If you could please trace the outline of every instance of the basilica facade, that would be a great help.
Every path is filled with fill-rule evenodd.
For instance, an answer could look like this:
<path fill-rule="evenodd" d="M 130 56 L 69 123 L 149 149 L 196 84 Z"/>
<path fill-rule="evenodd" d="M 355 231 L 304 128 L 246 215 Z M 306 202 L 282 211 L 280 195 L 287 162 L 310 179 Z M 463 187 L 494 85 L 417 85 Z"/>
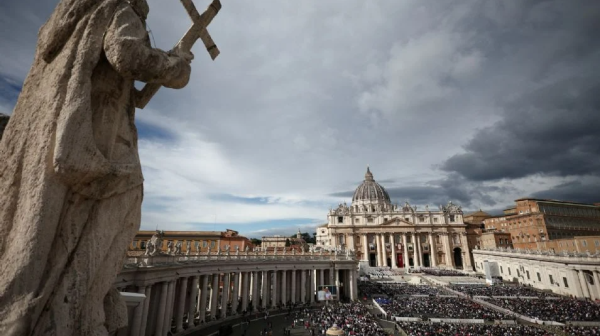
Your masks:
<path fill-rule="evenodd" d="M 340 248 L 354 250 L 362 263 L 375 267 L 403 268 L 408 267 L 434 267 L 473 270 L 467 238 L 467 226 L 463 221 L 463 213 L 461 207 L 450 202 L 446 205 L 435 208 L 411 206 L 408 202 L 401 206 L 392 203 L 386 189 L 376 182 L 368 167 L 365 178 L 354 193 L 351 205 L 341 204 L 328 212 L 328 223 L 317 228 L 317 246 L 328 248 Z"/>

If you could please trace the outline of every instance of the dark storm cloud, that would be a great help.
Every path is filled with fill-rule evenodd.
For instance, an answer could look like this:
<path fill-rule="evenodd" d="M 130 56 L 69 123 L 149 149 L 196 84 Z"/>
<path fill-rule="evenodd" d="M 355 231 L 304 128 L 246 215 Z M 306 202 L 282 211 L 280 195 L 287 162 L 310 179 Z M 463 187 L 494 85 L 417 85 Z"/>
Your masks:
<path fill-rule="evenodd" d="M 469 180 L 480 181 L 519 178 L 537 174 L 563 176 L 599 174 L 600 168 L 600 78 L 575 78 L 546 86 L 507 105 L 503 119 L 492 126 L 479 130 L 465 147 L 466 153 L 458 154 L 451 157 L 440 167 L 445 171 L 458 173 Z"/>
<path fill-rule="evenodd" d="M 558 185 L 550 189 L 538 192 L 532 194 L 531 197 L 547 199 L 554 199 L 585 203 L 600 203 L 600 193 L 597 191 L 600 190 L 600 181 L 596 180 L 595 183 L 584 183 L 581 181 L 572 181 Z"/>

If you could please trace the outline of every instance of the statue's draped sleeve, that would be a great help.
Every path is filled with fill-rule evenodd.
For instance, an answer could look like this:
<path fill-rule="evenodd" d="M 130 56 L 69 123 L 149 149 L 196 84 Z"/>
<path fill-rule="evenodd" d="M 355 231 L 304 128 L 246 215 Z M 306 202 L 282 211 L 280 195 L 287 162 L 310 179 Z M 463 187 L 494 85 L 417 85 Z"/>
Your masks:
<path fill-rule="evenodd" d="M 104 42 L 104 49 L 107 59 L 113 67 L 121 76 L 148 83 L 155 83 L 172 88 L 180 88 L 185 86 L 189 80 L 190 68 L 189 64 L 176 56 L 171 56 L 165 52 L 151 47 L 144 25 L 135 12 L 128 6 L 121 6 L 117 11 L 106 34 Z"/>

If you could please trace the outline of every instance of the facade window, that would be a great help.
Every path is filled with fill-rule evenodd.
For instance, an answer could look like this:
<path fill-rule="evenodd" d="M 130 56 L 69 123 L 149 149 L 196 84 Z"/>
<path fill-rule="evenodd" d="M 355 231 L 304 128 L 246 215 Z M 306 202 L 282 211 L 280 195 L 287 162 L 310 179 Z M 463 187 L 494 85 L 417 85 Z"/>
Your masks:
<path fill-rule="evenodd" d="M 503 273 L 503 268 L 504 267 L 500 266 L 500 271 L 502 275 Z"/>
<path fill-rule="evenodd" d="M 510 266 L 508 269 L 508 274 L 511 275 L 512 275 L 511 272 Z"/>
<path fill-rule="evenodd" d="M 367 222 L 369 223 L 373 223 L 373 218 L 369 217 L 368 219 L 367 217 Z"/>
<path fill-rule="evenodd" d="M 207 241 L 202 241 L 202 247 L 205 248 L 207 247 Z"/>
<path fill-rule="evenodd" d="M 338 222 L 339 223 L 343 223 L 343 216 L 342 218 L 341 216 L 337 218 Z"/>
<path fill-rule="evenodd" d="M 409 217 L 405 217 L 405 221 L 410 222 L 410 218 Z"/>
<path fill-rule="evenodd" d="M 211 241 L 210 243 L 211 249 L 214 249 L 216 245 L 216 242 L 215 241 Z"/>
<path fill-rule="evenodd" d="M 134 240 L 132 244 L 134 249 L 137 248 L 137 241 Z"/>
<path fill-rule="evenodd" d="M 438 218 L 436 217 L 434 217 L 433 220 L 434 223 L 438 223 Z"/>
<path fill-rule="evenodd" d="M 568 288 L 568 282 L 566 277 L 563 277 L 563 283 L 565 288 Z"/>
<path fill-rule="evenodd" d="M 528 270 L 526 272 L 527 279 L 530 280 L 530 274 Z"/>
<path fill-rule="evenodd" d="M 541 281 L 541 276 L 539 272 L 537 272 L 537 275 L 538 281 L 542 282 Z"/>
<path fill-rule="evenodd" d="M 454 222 L 455 220 L 455 215 L 449 215 L 449 218 L 450 222 Z"/>
<path fill-rule="evenodd" d="M 424 222 L 425 220 L 423 215 L 419 215 L 418 218 L 419 222 Z"/>
<path fill-rule="evenodd" d="M 550 284 L 554 284 L 553 278 L 552 275 L 549 275 L 549 278 Z"/>
<path fill-rule="evenodd" d="M 600 246 L 600 241 L 599 240 L 595 240 L 595 245 L 596 247 Z"/>
<path fill-rule="evenodd" d="M 359 223 L 359 218 L 355 218 L 354 221 L 355 223 Z"/>
<path fill-rule="evenodd" d="M 586 247 L 587 245 L 587 241 L 583 240 L 582 242 L 582 246 Z"/>
<path fill-rule="evenodd" d="M 144 241 L 142 241 L 140 245 L 140 247 L 141 249 L 145 249 L 146 247 L 146 242 Z"/>

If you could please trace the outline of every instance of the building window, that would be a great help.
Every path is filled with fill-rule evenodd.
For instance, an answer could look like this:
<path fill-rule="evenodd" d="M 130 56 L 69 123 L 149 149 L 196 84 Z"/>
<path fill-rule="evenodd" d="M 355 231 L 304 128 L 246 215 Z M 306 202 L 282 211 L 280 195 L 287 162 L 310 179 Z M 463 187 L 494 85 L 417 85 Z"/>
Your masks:
<path fill-rule="evenodd" d="M 433 220 L 434 223 L 438 223 L 438 218 L 436 217 L 434 217 Z"/>
<path fill-rule="evenodd" d="M 527 279 L 530 280 L 530 274 L 528 270 L 526 272 Z"/>
<path fill-rule="evenodd" d="M 410 218 L 409 217 L 405 217 L 405 221 L 410 222 Z"/>
<path fill-rule="evenodd" d="M 207 241 L 202 241 L 202 247 L 205 248 L 207 247 Z"/>
<path fill-rule="evenodd" d="M 582 242 L 582 246 L 586 247 L 587 245 L 587 241 L 583 240 Z"/>
<path fill-rule="evenodd" d="M 538 281 L 542 282 L 541 281 L 541 276 L 539 272 L 537 272 L 537 275 Z"/>
<path fill-rule="evenodd" d="M 600 246 L 600 241 L 599 240 L 595 240 L 595 246 L 598 246 L 596 247 Z"/>
<path fill-rule="evenodd" d="M 142 241 L 140 245 L 140 247 L 141 249 L 145 249 L 146 247 L 146 242 L 144 241 Z"/>
<path fill-rule="evenodd" d="M 449 218 L 450 222 L 454 222 L 455 220 L 455 215 L 451 214 L 450 216 L 449 214 Z"/>
<path fill-rule="evenodd" d="M 137 248 L 137 241 L 134 240 L 132 244 L 134 249 Z"/>
<path fill-rule="evenodd" d="M 210 245 L 211 243 L 211 249 L 214 249 L 216 245 L 216 242 L 215 241 L 211 241 Z"/>
<path fill-rule="evenodd" d="M 338 222 L 337 220 L 337 222 L 339 223 L 343 223 L 343 217 L 339 216 L 341 217 L 337 217 Z"/>
<path fill-rule="evenodd" d="M 549 280 L 551 285 L 552 284 L 553 286 L 554 283 L 552 275 L 549 275 Z"/>
<path fill-rule="evenodd" d="M 563 283 L 565 288 L 568 288 L 568 284 L 567 279 L 566 277 L 563 277 Z"/>
<path fill-rule="evenodd" d="M 508 274 L 511 275 L 512 275 L 511 272 L 510 266 L 508 269 Z"/>
<path fill-rule="evenodd" d="M 373 223 L 373 218 L 369 217 L 368 219 L 367 217 L 367 222 L 369 223 Z"/>
<path fill-rule="evenodd" d="M 502 275 L 503 273 L 503 268 L 504 267 L 500 266 L 500 271 Z"/>
<path fill-rule="evenodd" d="M 355 218 L 354 221 L 355 223 L 359 223 L 359 218 Z"/>

